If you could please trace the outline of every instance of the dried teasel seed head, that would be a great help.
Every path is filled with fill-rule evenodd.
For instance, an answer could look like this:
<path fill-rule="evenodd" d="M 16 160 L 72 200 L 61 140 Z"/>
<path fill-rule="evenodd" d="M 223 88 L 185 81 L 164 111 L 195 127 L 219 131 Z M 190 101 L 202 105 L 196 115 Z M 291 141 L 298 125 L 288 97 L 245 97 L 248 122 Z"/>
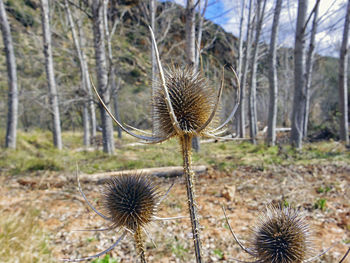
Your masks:
<path fill-rule="evenodd" d="M 107 181 L 103 190 L 103 205 L 105 210 L 112 222 L 114 227 L 124 227 L 135 232 L 138 227 L 142 227 L 148 224 L 152 219 L 155 214 L 159 200 L 159 196 L 158 187 L 151 181 L 149 177 L 141 175 L 120 175 L 122 176 L 117 176 Z"/>
<path fill-rule="evenodd" d="M 215 97 L 216 95 L 213 89 L 209 87 L 207 80 L 203 77 L 201 73 L 195 73 L 192 67 L 178 68 L 175 66 L 165 72 L 165 80 L 173 110 L 181 130 L 185 133 L 195 133 L 195 130 L 203 126 L 210 116 L 215 104 Z M 163 137 L 169 136 L 175 132 L 169 113 L 166 103 L 162 86 L 159 82 L 157 86 L 155 95 L 152 102 L 153 106 L 154 126 L 158 136 Z"/>
<path fill-rule="evenodd" d="M 258 262 L 265 263 L 300 263 L 304 261 L 311 250 L 310 233 L 310 229 L 304 218 L 298 210 L 290 207 L 273 206 L 271 204 L 260 217 L 259 223 L 257 225 L 253 230 L 252 246 L 254 253 L 258 259 Z"/>

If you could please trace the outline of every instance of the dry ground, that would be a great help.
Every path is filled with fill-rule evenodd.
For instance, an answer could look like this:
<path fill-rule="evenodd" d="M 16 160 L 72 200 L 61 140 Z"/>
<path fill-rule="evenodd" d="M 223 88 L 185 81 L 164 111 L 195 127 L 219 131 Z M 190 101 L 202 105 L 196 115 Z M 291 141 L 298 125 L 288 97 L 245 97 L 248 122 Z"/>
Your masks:
<path fill-rule="evenodd" d="M 203 250 L 206 262 L 233 262 L 230 258 L 249 260 L 234 241 L 226 225 L 221 207 L 225 205 L 231 225 L 239 237 L 244 241 L 249 238 L 250 230 L 260 212 L 268 202 L 281 200 L 302 209 L 314 233 L 314 248 L 317 253 L 335 244 L 334 248 L 316 262 L 338 262 L 349 246 L 350 238 L 350 166 L 345 164 L 324 165 L 320 164 L 304 165 L 273 166 L 268 169 L 260 169 L 247 166 L 238 168 L 232 172 L 216 171 L 211 169 L 205 174 L 198 176 L 196 187 L 199 209 L 201 217 Z M 67 257 L 73 258 L 91 255 L 109 247 L 119 236 L 115 231 L 103 232 L 76 232 L 72 230 L 98 228 L 106 226 L 105 222 L 91 211 L 84 202 L 77 189 L 77 185 L 74 175 L 51 172 L 40 176 L 0 176 L 0 211 L 8 216 L 18 211 L 25 211 L 32 208 L 40 211 L 37 221 L 48 236 L 48 244 L 54 262 Z M 194 262 L 192 247 L 190 223 L 187 218 L 178 220 L 153 222 L 147 229 L 149 234 L 154 243 L 146 236 L 147 256 L 149 262 Z M 160 207 L 159 216 L 165 217 L 187 215 L 185 185 L 182 178 L 158 178 L 161 188 L 165 192 L 173 180 L 176 180 L 175 186 Z M 132 238 L 129 236 L 111 252 L 111 256 L 122 262 L 136 262 Z M 83 181 L 82 186 L 89 199 L 99 208 L 101 186 Z M 327 203 L 323 210 L 314 208 L 316 203 L 320 204 L 321 200 Z"/>

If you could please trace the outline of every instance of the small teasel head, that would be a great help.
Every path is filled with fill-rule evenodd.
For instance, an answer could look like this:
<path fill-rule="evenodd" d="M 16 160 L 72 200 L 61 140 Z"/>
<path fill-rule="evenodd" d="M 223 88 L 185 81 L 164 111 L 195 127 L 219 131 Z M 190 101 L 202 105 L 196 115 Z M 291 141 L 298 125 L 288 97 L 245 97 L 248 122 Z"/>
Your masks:
<path fill-rule="evenodd" d="M 307 259 L 308 254 L 311 252 L 310 229 L 304 218 L 298 210 L 290 207 L 269 205 L 266 209 L 260 216 L 258 224 L 253 229 L 253 236 L 251 242 L 252 253 L 258 258 L 258 262 L 265 263 L 300 263 Z"/>
<path fill-rule="evenodd" d="M 121 175 L 108 180 L 103 189 L 103 205 L 104 209 L 111 221 L 113 227 L 120 228 L 124 227 L 134 232 L 151 222 L 156 213 L 157 208 L 160 198 L 160 196 L 157 185 L 152 182 L 149 177 L 142 175 Z"/>
<path fill-rule="evenodd" d="M 168 90 L 170 100 L 176 119 L 183 134 L 196 134 L 196 131 L 203 126 L 210 117 L 214 109 L 217 95 L 214 90 L 208 85 L 208 81 L 200 72 L 196 72 L 192 67 L 188 66 L 184 68 L 173 66 L 165 72 L 165 83 Z M 157 136 L 164 137 L 175 135 L 176 132 L 174 128 L 167 105 L 162 83 L 159 83 L 152 101 L 155 132 L 157 131 Z"/>
<path fill-rule="evenodd" d="M 226 221 L 233 237 L 242 250 L 257 260 L 250 262 L 236 259 L 232 259 L 238 262 L 243 262 L 250 263 L 254 262 L 259 263 L 303 263 L 312 262 L 328 252 L 333 246 L 312 257 L 308 257 L 313 251 L 313 245 L 311 241 L 311 229 L 302 213 L 297 209 L 287 206 L 269 204 L 265 211 L 261 212 L 258 223 L 252 228 L 253 235 L 249 243 L 249 247 L 245 247 L 238 238 L 231 227 L 224 208 L 223 209 Z"/>
<path fill-rule="evenodd" d="M 179 219 L 184 217 L 164 218 L 160 218 L 155 215 L 158 206 L 167 195 L 174 184 L 174 182 L 169 188 L 167 192 L 162 196 L 158 190 L 158 185 L 152 182 L 152 180 L 147 176 L 139 174 L 125 175 L 117 176 L 106 181 L 102 191 L 103 196 L 102 200 L 105 213 L 100 212 L 90 203 L 81 187 L 77 168 L 77 178 L 79 191 L 89 207 L 98 215 L 110 223 L 110 227 L 98 229 L 85 229 L 76 231 L 109 231 L 115 228 L 124 230 L 120 237 L 107 249 L 95 255 L 80 258 L 70 259 L 62 259 L 62 261 L 71 262 L 78 262 L 93 259 L 102 256 L 110 251 L 118 245 L 128 232 L 132 232 L 134 235 L 135 242 L 140 258 L 141 262 L 146 262 L 145 257 L 145 250 L 143 244 L 142 230 L 147 233 L 144 227 L 153 220 L 162 220 Z"/>

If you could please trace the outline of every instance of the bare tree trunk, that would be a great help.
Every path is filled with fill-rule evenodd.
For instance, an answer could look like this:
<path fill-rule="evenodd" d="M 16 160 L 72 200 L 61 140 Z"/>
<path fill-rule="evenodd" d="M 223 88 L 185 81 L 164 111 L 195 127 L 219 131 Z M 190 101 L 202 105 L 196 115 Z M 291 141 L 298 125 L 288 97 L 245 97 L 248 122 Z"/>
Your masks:
<path fill-rule="evenodd" d="M 237 63 L 237 67 L 238 79 L 241 80 L 242 75 L 242 71 L 243 51 L 243 27 L 245 19 L 244 13 L 246 0 L 242 0 L 241 5 L 241 15 L 240 19 L 239 36 L 238 54 Z M 240 118 L 237 118 L 237 122 L 236 133 L 240 135 L 241 137 L 241 122 Z M 239 106 L 238 112 L 238 116 L 240 116 L 240 108 Z"/>
<path fill-rule="evenodd" d="M 240 19 L 239 38 L 238 54 L 237 63 L 237 69 L 238 79 L 241 79 L 242 71 L 243 52 L 243 27 L 245 20 L 245 8 L 246 0 L 242 0 L 241 5 L 241 15 Z"/>
<path fill-rule="evenodd" d="M 240 135 L 241 139 L 246 137 L 245 132 L 245 102 L 246 86 L 246 82 L 248 71 L 248 63 L 250 55 L 251 43 L 251 35 L 252 29 L 251 27 L 253 23 L 251 20 L 251 17 L 253 6 L 252 0 L 250 0 L 249 3 L 249 8 L 247 24 L 246 41 L 246 46 L 243 58 L 242 70 L 240 82 L 241 86 L 240 101 L 239 109 L 240 127 Z"/>
<path fill-rule="evenodd" d="M 82 67 L 83 67 L 85 83 L 84 84 L 87 90 L 89 99 L 88 105 L 90 113 L 91 129 L 91 134 L 92 138 L 95 138 L 96 136 L 97 125 L 96 118 L 95 104 L 93 98 L 92 89 L 90 80 L 90 76 L 85 52 L 84 51 L 85 43 L 85 39 L 81 23 L 81 20 L 79 19 L 77 24 L 78 30 L 78 35 L 79 39 L 82 62 Z"/>
<path fill-rule="evenodd" d="M 187 62 L 188 64 L 194 66 L 195 64 L 195 11 L 194 0 L 187 0 L 186 15 L 186 23 L 185 27 L 186 41 L 186 45 L 185 50 L 186 48 Z"/>
<path fill-rule="evenodd" d="M 282 68 L 283 68 L 282 72 L 281 81 L 283 81 L 284 88 L 280 90 L 282 93 L 281 100 L 283 104 L 283 107 L 281 107 L 282 124 L 284 127 L 288 127 L 291 125 L 290 122 L 291 118 L 290 116 L 291 110 L 288 103 L 290 99 L 292 87 L 293 77 L 291 73 L 292 71 L 291 67 L 291 63 L 289 62 L 289 58 L 292 52 L 287 49 L 283 50 L 282 64 Z"/>
<path fill-rule="evenodd" d="M 90 125 L 89 121 L 90 121 L 89 117 L 88 104 L 87 102 L 83 102 L 83 113 L 82 111 L 83 119 L 82 117 L 83 123 L 83 130 L 84 134 L 83 139 L 83 144 L 86 146 L 90 146 L 90 140 L 91 142 L 90 133 Z"/>
<path fill-rule="evenodd" d="M 158 75 L 157 68 L 157 63 L 155 55 L 155 50 L 153 45 L 151 45 L 151 50 L 152 70 L 152 98 L 154 98 L 157 84 L 157 73 Z M 150 0 L 150 20 L 152 31 L 153 29 L 154 34 L 156 34 L 156 26 L 155 19 L 157 7 L 156 4 L 156 0 Z M 152 111 L 152 115 L 153 117 L 153 113 Z"/>
<path fill-rule="evenodd" d="M 314 16 L 312 25 L 311 34 L 308 52 L 307 51 L 306 68 L 306 77 L 305 90 L 306 98 L 305 107 L 303 129 L 303 138 L 306 139 L 307 137 L 308 125 L 310 98 L 310 93 L 312 78 L 312 74 L 314 59 L 315 38 L 317 30 L 318 18 L 318 13 L 320 0 L 318 0 L 316 3 L 314 11 Z"/>
<path fill-rule="evenodd" d="M 96 64 L 97 69 L 98 89 L 101 97 L 108 107 L 110 103 L 110 91 L 108 86 L 107 65 L 105 49 L 105 37 L 103 23 L 104 25 L 103 6 L 103 0 L 96 0 L 92 2 L 93 24 L 94 43 Z M 102 125 L 103 151 L 109 154 L 114 154 L 114 144 L 113 129 L 112 120 L 102 106 L 100 104 L 100 109 Z"/>
<path fill-rule="evenodd" d="M 201 11 L 201 0 L 198 0 L 197 6 L 198 5 L 199 6 L 198 11 L 199 9 L 199 18 L 197 38 L 197 48 L 195 48 L 194 61 L 194 70 L 198 71 L 199 69 L 199 65 L 201 52 L 201 48 L 202 34 L 204 17 L 208 3 L 208 0 L 205 0 L 205 1 L 202 12 Z M 192 140 L 192 146 L 193 148 L 197 153 L 200 149 L 200 141 L 198 137 L 193 137 Z M 194 25 L 194 32 L 195 30 L 195 23 Z M 194 38 L 195 36 L 195 31 L 194 33 Z"/>
<path fill-rule="evenodd" d="M 258 58 L 259 42 L 260 36 L 264 15 L 266 3 L 266 0 L 258 0 L 257 3 L 256 18 L 257 16 L 256 23 L 255 36 L 253 54 L 252 53 L 251 64 L 250 84 L 249 105 L 249 109 L 250 131 L 250 135 L 252 143 L 256 144 L 257 126 L 257 120 L 256 97 L 256 82 L 257 62 Z"/>
<path fill-rule="evenodd" d="M 270 146 L 274 146 L 276 139 L 276 130 L 275 132 L 276 127 L 277 113 L 278 91 L 277 65 L 276 62 L 276 54 L 277 40 L 279 24 L 279 20 L 282 4 L 282 0 L 277 0 L 275 8 L 272 28 L 269 54 L 268 58 L 269 62 L 269 82 L 270 100 L 269 104 L 268 127 L 267 140 Z"/>
<path fill-rule="evenodd" d="M 60 117 L 58 101 L 58 95 L 55 80 L 53 62 L 52 53 L 51 36 L 49 14 L 49 7 L 48 0 L 41 0 L 42 24 L 43 34 L 44 46 L 45 66 L 48 84 L 50 103 L 51 107 L 53 136 L 53 141 L 55 146 L 60 150 L 62 149 L 61 130 L 60 121 Z"/>
<path fill-rule="evenodd" d="M 114 115 L 117 120 L 120 120 L 120 117 L 118 103 L 118 97 L 117 92 L 118 92 L 120 88 L 120 84 L 121 80 L 119 77 L 118 82 L 118 83 L 116 86 L 115 81 L 115 75 L 113 75 L 113 77 L 111 80 L 113 89 L 112 90 L 113 103 L 114 109 Z M 118 134 L 118 138 L 121 139 L 122 137 L 122 131 L 119 125 L 117 130 Z"/>
<path fill-rule="evenodd" d="M 84 93 L 88 94 L 86 86 L 86 83 L 89 81 L 84 68 L 84 64 L 79 41 L 75 28 L 75 26 L 72 15 L 70 10 L 69 5 L 67 0 L 65 0 L 65 9 L 68 20 L 69 26 L 72 33 L 73 40 L 79 60 L 80 69 L 81 73 L 81 78 L 82 88 L 85 92 Z M 88 100 L 83 102 L 83 132 L 84 130 L 83 142 L 85 146 L 89 146 L 90 144 L 90 129 L 88 107 Z"/>
<path fill-rule="evenodd" d="M 185 50 L 187 63 L 192 66 L 194 67 L 195 65 L 195 5 L 194 0 L 187 0 L 186 13 L 186 23 L 185 27 L 186 43 Z M 200 144 L 199 139 L 198 137 L 193 137 L 192 142 L 192 148 L 197 152 L 198 152 L 200 148 Z"/>
<path fill-rule="evenodd" d="M 294 95 L 293 104 L 292 121 L 291 140 L 291 144 L 298 149 L 302 148 L 303 128 L 303 116 L 305 109 L 305 102 L 306 98 L 305 93 L 305 25 L 308 0 L 299 0 L 298 5 L 298 13 L 297 20 L 295 41 L 294 56 Z"/>
<path fill-rule="evenodd" d="M 342 44 L 341 46 L 339 64 L 339 104 L 340 108 L 339 110 L 341 114 L 340 119 L 340 139 L 349 145 L 348 114 L 348 89 L 347 84 L 348 76 L 347 78 L 348 70 L 348 47 L 349 35 L 350 13 L 350 0 L 348 0 L 347 9 L 344 27 Z"/>
<path fill-rule="evenodd" d="M 201 0 L 198 0 L 198 4 L 199 8 L 198 7 L 199 12 L 198 13 L 200 14 L 199 19 L 197 33 L 197 47 L 195 50 L 195 67 L 198 72 L 200 59 L 201 53 L 201 45 L 202 37 L 203 25 L 204 17 L 208 3 L 208 0 L 205 0 L 205 2 L 202 11 L 201 8 Z"/>
<path fill-rule="evenodd" d="M 7 126 L 5 142 L 5 147 L 16 149 L 16 139 L 18 116 L 18 96 L 17 77 L 16 62 L 11 33 L 4 5 L 3 0 L 0 0 L 0 23 L 5 51 L 6 56 L 8 79 L 8 86 L 9 84 L 8 93 L 8 103 Z"/>
<path fill-rule="evenodd" d="M 119 116 L 119 112 L 118 107 L 119 109 L 118 100 L 118 90 L 116 86 L 115 77 L 115 69 L 113 61 L 112 46 L 111 42 L 113 34 L 114 34 L 116 26 L 118 23 L 118 21 L 114 21 L 114 22 L 111 33 L 109 29 L 107 10 L 108 10 L 108 4 L 109 0 L 104 0 L 104 23 L 106 35 L 108 51 L 108 59 L 109 63 L 108 64 L 109 80 L 108 82 L 110 86 L 109 88 L 112 93 L 114 110 L 115 110 L 117 120 L 120 121 Z M 118 124 L 117 126 L 118 138 L 122 138 L 122 130 Z"/>

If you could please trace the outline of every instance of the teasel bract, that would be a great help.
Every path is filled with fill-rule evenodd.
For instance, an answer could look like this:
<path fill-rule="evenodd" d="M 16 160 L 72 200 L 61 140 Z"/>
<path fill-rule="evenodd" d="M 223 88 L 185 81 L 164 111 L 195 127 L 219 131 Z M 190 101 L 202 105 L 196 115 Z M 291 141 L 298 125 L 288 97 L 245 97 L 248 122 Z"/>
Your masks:
<path fill-rule="evenodd" d="M 346 262 L 345 261 L 346 258 L 350 252 L 350 246 L 342 258 L 339 262 L 340 263 Z"/>
<path fill-rule="evenodd" d="M 233 231 L 229 223 L 224 209 L 225 218 L 231 232 L 235 240 L 242 249 L 256 260 L 250 262 L 263 263 L 295 263 L 310 262 L 318 258 L 327 252 L 330 248 L 316 256 L 310 257 L 313 250 L 313 245 L 311 239 L 311 229 L 305 218 L 299 210 L 289 206 L 277 205 L 277 206 L 269 204 L 266 208 L 260 215 L 257 223 L 252 228 L 252 235 L 248 243 L 248 247 L 244 246 Z M 240 262 L 248 262 L 236 259 L 231 259 Z"/>
<path fill-rule="evenodd" d="M 94 90 L 102 105 L 117 125 L 128 134 L 147 143 L 160 143 L 172 137 L 178 137 L 180 142 L 183 161 L 184 176 L 186 181 L 187 195 L 189 211 L 192 228 L 192 232 L 196 258 L 197 263 L 203 261 L 201 252 L 200 229 L 197 210 L 197 205 L 195 199 L 195 186 L 194 173 L 191 166 L 191 141 L 194 136 L 220 139 L 219 135 L 223 132 L 223 129 L 226 125 L 233 117 L 236 112 L 239 105 L 238 100 L 228 117 L 222 124 L 215 128 L 212 124 L 219 105 L 222 92 L 224 85 L 224 67 L 223 69 L 221 85 L 219 90 L 216 95 L 210 86 L 204 76 L 190 67 L 180 68 L 172 67 L 164 73 L 161 63 L 156 43 L 152 29 L 149 27 L 155 52 L 159 73 L 159 84 L 156 90 L 156 95 L 152 98 L 154 127 L 153 134 L 134 128 L 128 125 L 126 127 L 119 122 L 112 114 L 99 95 L 95 87 L 92 82 Z M 238 78 L 232 66 L 231 69 L 236 79 L 237 87 L 237 94 L 236 99 L 240 97 L 239 93 L 240 91 Z M 129 129 L 143 133 L 143 135 L 137 134 Z"/>
<path fill-rule="evenodd" d="M 78 176 L 78 184 L 79 190 L 85 200 L 92 210 L 110 224 L 109 227 L 101 229 L 79 230 L 77 231 L 104 231 L 116 229 L 117 230 L 124 230 L 122 234 L 113 245 L 104 251 L 92 256 L 74 259 L 63 259 L 63 261 L 75 262 L 93 259 L 103 255 L 107 253 L 117 246 L 120 241 L 125 237 L 128 232 L 133 233 L 135 244 L 141 263 L 146 263 L 144 245 L 143 232 L 148 224 L 155 220 L 167 220 L 173 218 L 160 218 L 156 216 L 158 206 L 169 192 L 172 186 L 172 184 L 162 198 L 158 185 L 153 182 L 147 175 L 135 174 L 133 175 L 120 175 L 107 180 L 102 188 L 102 200 L 103 212 L 98 211 L 88 200 L 86 196 L 82 190 Z M 178 217 L 174 217 L 176 220 Z"/>

